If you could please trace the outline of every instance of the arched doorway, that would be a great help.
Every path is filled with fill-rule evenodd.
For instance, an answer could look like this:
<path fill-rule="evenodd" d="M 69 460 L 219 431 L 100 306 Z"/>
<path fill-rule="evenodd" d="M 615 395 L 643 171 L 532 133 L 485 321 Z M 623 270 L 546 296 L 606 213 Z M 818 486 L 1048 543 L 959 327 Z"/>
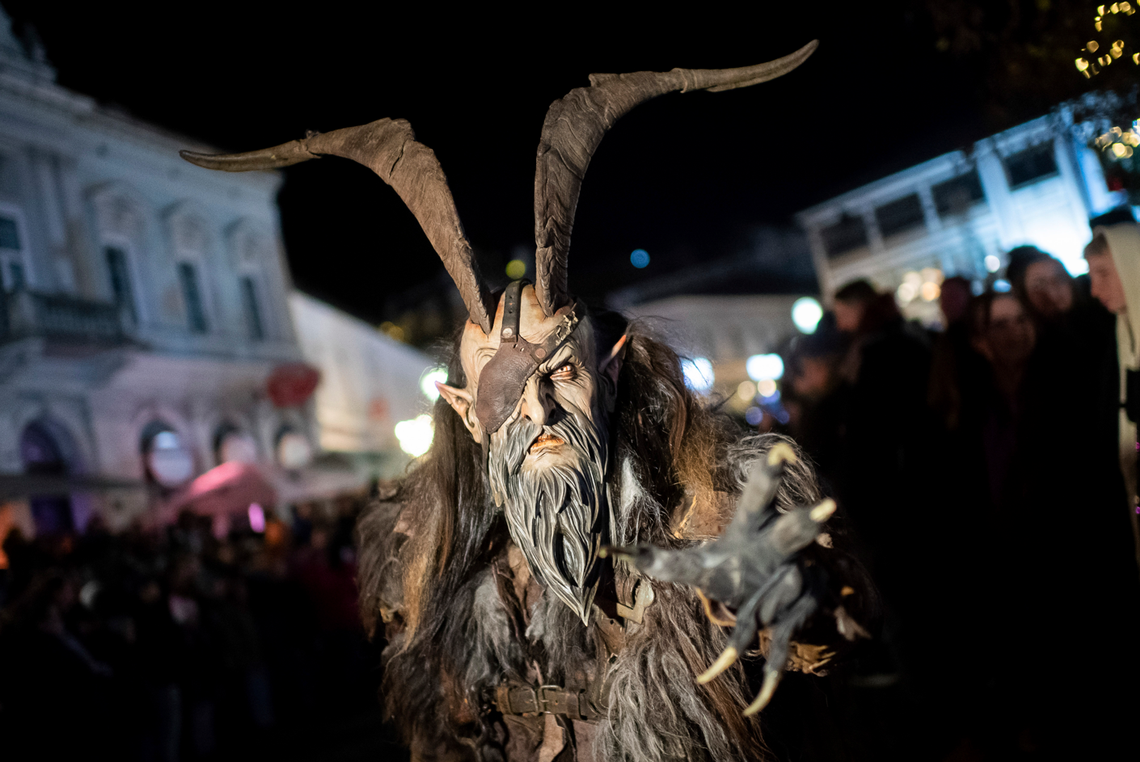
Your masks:
<path fill-rule="evenodd" d="M 21 459 L 25 473 L 29 475 L 58 478 L 60 488 L 29 497 L 29 506 L 38 535 L 58 535 L 72 532 L 74 528 L 71 499 L 66 489 L 65 478 L 71 471 L 60 443 L 47 424 L 40 421 L 34 421 L 26 426 L 21 436 L 20 445 Z"/>

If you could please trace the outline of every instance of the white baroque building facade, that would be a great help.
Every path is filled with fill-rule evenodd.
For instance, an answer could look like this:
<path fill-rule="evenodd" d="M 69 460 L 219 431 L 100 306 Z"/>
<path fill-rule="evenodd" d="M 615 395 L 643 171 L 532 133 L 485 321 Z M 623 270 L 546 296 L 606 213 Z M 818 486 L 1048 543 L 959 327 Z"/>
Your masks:
<path fill-rule="evenodd" d="M 97 513 L 113 528 L 147 512 L 174 487 L 227 459 L 273 461 L 283 439 L 317 442 L 311 407 L 276 408 L 266 393 L 266 383 L 276 367 L 302 360 L 287 303 L 291 285 L 281 246 L 276 198 L 280 177 L 272 173 L 218 174 L 188 165 L 178 157 L 179 148 L 209 149 L 100 108 L 93 100 L 58 86 L 51 66 L 26 52 L 12 35 L 8 18 L 0 11 L 0 498 L 23 507 L 40 532 L 82 527 Z"/>
<path fill-rule="evenodd" d="M 1003 270 L 1008 250 L 1021 245 L 1033 245 L 1059 258 L 1074 275 L 1085 271 L 1082 250 L 1091 237 L 1088 219 L 1126 202 L 1126 194 L 1109 190 L 1097 156 L 1088 146 L 1083 125 L 1074 125 L 1069 110 L 1063 109 L 976 142 L 969 151 L 951 152 L 850 191 L 796 214 L 797 223 L 807 234 L 822 293 L 826 299 L 848 282 L 864 277 L 882 290 L 895 291 L 907 316 L 932 322 L 937 321 L 937 288 L 922 288 L 927 281 L 939 285 L 943 277 L 958 275 L 980 282 Z"/>

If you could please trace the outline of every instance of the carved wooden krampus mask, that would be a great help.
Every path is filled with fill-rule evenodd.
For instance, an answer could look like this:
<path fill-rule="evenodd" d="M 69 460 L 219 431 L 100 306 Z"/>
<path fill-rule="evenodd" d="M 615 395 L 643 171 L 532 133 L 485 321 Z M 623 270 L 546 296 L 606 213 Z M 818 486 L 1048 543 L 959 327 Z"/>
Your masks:
<path fill-rule="evenodd" d="M 268 149 L 232 155 L 208 155 L 183 151 L 183 158 L 202 167 L 228 171 L 263 170 L 287 166 L 327 155 L 349 158 L 371 168 L 398 193 L 420 223 L 459 290 L 469 314 L 459 349 L 467 388 L 440 385 L 440 391 L 483 447 L 491 495 L 504 510 L 515 542 L 522 549 L 536 578 L 587 621 L 597 581 L 597 552 L 603 540 L 608 417 L 619 371 L 624 337 L 613 347 L 596 348 L 590 318 L 567 289 L 567 255 L 580 186 L 592 156 L 609 127 L 639 103 L 669 92 L 718 91 L 748 86 L 781 76 L 800 65 L 817 47 L 814 41 L 789 56 L 755 66 L 729 69 L 590 75 L 590 86 L 576 89 L 551 105 L 543 126 L 537 156 L 535 200 L 536 283 L 513 282 L 496 302 L 479 272 L 443 172 L 432 150 L 417 141 L 407 121 L 388 119 L 308 137 Z"/>

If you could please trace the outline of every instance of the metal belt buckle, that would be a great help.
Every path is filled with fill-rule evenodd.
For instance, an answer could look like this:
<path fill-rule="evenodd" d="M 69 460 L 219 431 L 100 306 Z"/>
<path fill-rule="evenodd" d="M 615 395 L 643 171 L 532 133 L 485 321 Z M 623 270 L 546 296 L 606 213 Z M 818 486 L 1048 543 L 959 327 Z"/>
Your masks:
<path fill-rule="evenodd" d="M 536 692 L 536 699 L 537 711 L 540 713 L 556 713 L 559 711 L 557 706 L 552 707 L 557 701 L 557 697 L 548 698 L 546 694 L 548 690 L 557 692 L 561 692 L 561 686 L 555 685 L 540 685 Z"/>

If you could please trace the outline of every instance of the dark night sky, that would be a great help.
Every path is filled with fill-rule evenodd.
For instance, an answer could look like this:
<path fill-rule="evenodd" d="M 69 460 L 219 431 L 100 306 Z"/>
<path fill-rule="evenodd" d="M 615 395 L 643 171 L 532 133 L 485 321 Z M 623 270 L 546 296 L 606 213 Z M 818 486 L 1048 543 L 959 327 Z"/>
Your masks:
<path fill-rule="evenodd" d="M 1008 124 L 985 123 L 979 97 L 980 69 L 936 52 L 928 15 L 906 3 L 796 4 L 795 10 L 750 10 L 745 17 L 712 2 L 631 24 L 567 5 L 571 25 L 551 12 L 514 16 L 444 10 L 443 4 L 396 12 L 311 3 L 294 11 L 279 3 L 270 15 L 230 5 L 109 10 L 101 4 L 0 0 L 17 25 L 34 23 L 64 86 L 122 107 L 142 119 L 230 150 L 248 150 L 387 116 L 410 119 L 420 140 L 435 150 L 450 180 L 461 217 L 487 271 L 501 267 L 516 246 L 533 247 L 533 154 L 547 106 L 592 73 L 749 65 L 789 53 L 816 37 L 821 47 L 803 67 L 782 79 L 740 91 L 666 96 L 637 108 L 611 131 L 595 156 L 581 194 L 570 264 L 571 288 L 587 297 L 692 263 L 731 254 L 751 225 L 789 222 L 792 213 L 844 190 L 960 146 Z M 440 263 L 396 195 L 365 168 L 332 158 L 287 169 L 281 200 L 285 240 L 297 285 L 371 321 L 381 319 L 387 295 L 432 278 Z M 632 268 L 628 252 L 641 246 L 654 258 L 646 271 Z"/>

